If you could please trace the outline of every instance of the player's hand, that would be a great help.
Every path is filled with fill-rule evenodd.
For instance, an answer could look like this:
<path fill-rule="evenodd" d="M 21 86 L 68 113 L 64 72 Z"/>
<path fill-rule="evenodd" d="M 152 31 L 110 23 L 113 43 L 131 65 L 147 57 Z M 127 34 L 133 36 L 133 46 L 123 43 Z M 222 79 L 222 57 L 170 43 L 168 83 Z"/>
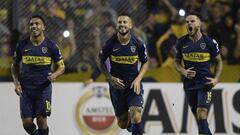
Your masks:
<path fill-rule="evenodd" d="M 218 78 L 214 78 L 206 77 L 207 81 L 208 80 L 210 81 L 205 84 L 210 85 L 213 87 L 219 82 Z"/>
<path fill-rule="evenodd" d="M 89 79 L 84 82 L 84 86 L 86 86 L 94 82 L 95 81 L 91 78 Z"/>
<path fill-rule="evenodd" d="M 140 82 L 142 82 L 140 80 L 136 78 L 132 83 L 130 88 L 132 89 L 132 87 L 134 91 L 138 96 L 140 94 L 141 88 Z"/>
<path fill-rule="evenodd" d="M 194 69 L 194 67 L 189 67 L 191 68 L 186 69 L 183 74 L 186 78 L 191 79 L 195 77 L 196 73 L 197 72 L 191 69 Z"/>
<path fill-rule="evenodd" d="M 15 91 L 18 96 L 21 96 L 22 92 L 22 90 L 20 82 L 17 82 L 17 84 L 15 84 Z"/>
<path fill-rule="evenodd" d="M 47 77 L 50 82 L 51 80 L 51 82 L 56 80 L 57 76 L 53 73 L 48 73 L 48 77 Z"/>
<path fill-rule="evenodd" d="M 113 76 L 112 76 L 108 79 L 110 83 L 114 88 L 119 89 L 124 89 L 125 85 L 123 83 L 124 81 L 120 79 Z"/>

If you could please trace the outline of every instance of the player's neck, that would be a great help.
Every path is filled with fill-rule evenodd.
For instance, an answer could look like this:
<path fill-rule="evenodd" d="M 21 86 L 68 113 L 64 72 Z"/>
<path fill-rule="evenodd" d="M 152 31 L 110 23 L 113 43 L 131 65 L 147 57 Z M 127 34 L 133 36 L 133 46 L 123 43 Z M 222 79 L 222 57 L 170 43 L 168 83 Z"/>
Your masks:
<path fill-rule="evenodd" d="M 131 37 L 130 32 L 128 33 L 124 35 L 123 35 L 119 33 L 117 33 L 118 41 L 123 45 L 127 45 L 129 42 Z"/>
<path fill-rule="evenodd" d="M 189 35 L 189 38 L 194 42 L 198 41 L 202 36 L 202 33 L 200 31 L 198 32 L 197 33 L 193 35 Z"/>
<path fill-rule="evenodd" d="M 44 35 L 39 35 L 41 36 L 30 36 L 30 39 L 33 45 L 36 46 L 40 45 L 43 41 L 44 41 L 45 37 Z"/>

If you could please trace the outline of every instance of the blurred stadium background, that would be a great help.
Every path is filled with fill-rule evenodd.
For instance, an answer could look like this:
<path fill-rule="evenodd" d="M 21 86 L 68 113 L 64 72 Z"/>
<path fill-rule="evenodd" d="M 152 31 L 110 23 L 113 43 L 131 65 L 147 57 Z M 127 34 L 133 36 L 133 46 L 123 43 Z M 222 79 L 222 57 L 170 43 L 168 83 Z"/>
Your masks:
<path fill-rule="evenodd" d="M 131 15 L 135 26 L 133 31 L 145 41 L 149 52 L 151 69 L 146 73 L 145 81 L 168 82 L 179 82 L 181 78 L 174 68 L 173 61 L 173 55 L 172 47 L 177 39 L 186 33 L 183 17 L 185 13 L 195 11 L 200 12 L 203 19 L 203 24 L 202 31 L 218 41 L 221 50 L 221 54 L 224 60 L 224 66 L 223 73 L 221 77 L 221 82 L 239 82 L 240 76 L 240 4 L 239 0 L 36 0 L 32 1 L 26 0 L 1 0 L 0 5 L 0 81 L 10 81 L 10 65 L 12 60 L 12 56 L 17 42 L 22 39 L 28 36 L 28 29 L 27 25 L 30 16 L 36 13 L 41 15 L 46 19 L 47 25 L 46 35 L 50 38 L 56 40 L 62 51 L 66 65 L 66 73 L 58 81 L 82 82 L 88 79 L 95 66 L 95 60 L 100 47 L 104 44 L 104 42 L 114 31 L 117 15 L 123 13 L 127 13 Z M 96 81 L 104 81 L 103 75 Z"/>

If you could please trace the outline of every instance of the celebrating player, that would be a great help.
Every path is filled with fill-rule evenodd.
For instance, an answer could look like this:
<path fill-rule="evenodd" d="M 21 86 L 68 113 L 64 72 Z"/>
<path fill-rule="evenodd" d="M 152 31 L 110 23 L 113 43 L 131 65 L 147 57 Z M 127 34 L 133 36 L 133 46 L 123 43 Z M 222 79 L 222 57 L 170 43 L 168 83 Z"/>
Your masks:
<path fill-rule="evenodd" d="M 143 41 L 139 40 L 135 35 L 131 33 L 132 25 L 131 18 L 127 15 L 119 15 L 117 22 L 117 34 L 115 34 L 108 40 L 100 52 L 99 59 L 99 66 L 101 70 L 105 75 L 109 83 L 111 100 L 115 111 L 115 114 L 118 120 L 118 124 L 120 128 L 125 129 L 132 130 L 132 135 L 142 135 L 143 131 L 141 123 L 141 114 L 143 102 L 143 89 L 141 81 L 144 75 L 148 68 L 148 63 L 146 51 Z M 108 56 L 110 60 L 111 70 L 109 73 L 104 63 Z M 138 70 L 138 64 L 140 60 L 141 64 L 140 70 Z"/>
<path fill-rule="evenodd" d="M 222 61 L 220 56 L 217 42 L 206 35 L 201 33 L 201 22 L 200 18 L 198 14 L 189 14 L 186 18 L 186 25 L 188 34 L 182 37 L 177 41 L 176 46 L 176 51 L 175 62 L 176 68 L 184 77 L 183 81 L 185 93 L 192 111 L 195 116 L 198 123 L 199 133 L 200 134 L 208 135 L 212 135 L 210 129 L 209 129 L 207 120 L 208 112 L 212 98 L 212 94 L 211 89 L 218 83 L 219 79 L 222 69 Z M 210 67 L 213 58 L 216 62 L 216 70 L 214 76 L 210 71 Z M 182 65 L 182 59 L 184 64 Z"/>
<path fill-rule="evenodd" d="M 14 80 L 15 90 L 16 94 L 20 96 L 20 109 L 23 126 L 27 133 L 31 135 L 48 135 L 49 131 L 47 121 L 47 116 L 50 116 L 51 110 L 51 103 L 52 87 L 51 82 L 55 80 L 58 76 L 64 73 L 65 68 L 61 53 L 56 43 L 49 39 L 44 36 L 45 24 L 44 20 L 41 16 L 35 15 L 30 18 L 29 23 L 30 37 L 18 43 L 15 52 L 14 57 L 14 61 L 11 68 L 13 80 Z M 56 72 L 51 73 L 51 67 L 53 61 L 57 66 Z M 38 131 L 33 121 L 35 117 L 37 119 Z"/>

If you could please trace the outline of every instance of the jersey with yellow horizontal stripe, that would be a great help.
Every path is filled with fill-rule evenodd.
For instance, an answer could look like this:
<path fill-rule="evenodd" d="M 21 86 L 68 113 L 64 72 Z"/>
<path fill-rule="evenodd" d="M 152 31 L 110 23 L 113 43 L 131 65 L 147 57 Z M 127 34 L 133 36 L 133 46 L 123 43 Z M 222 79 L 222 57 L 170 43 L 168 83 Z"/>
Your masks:
<path fill-rule="evenodd" d="M 51 66 L 52 62 L 56 63 L 62 59 L 62 56 L 58 47 L 55 42 L 46 38 L 45 39 L 40 45 L 36 46 L 34 46 L 30 40 L 29 41 L 29 38 L 18 43 L 18 44 L 15 51 L 14 58 L 14 62 L 20 63 L 18 62 L 22 63 L 20 75 L 20 80 L 22 87 L 33 89 L 38 88 L 42 88 L 47 86 L 51 83 L 50 82 L 47 78 L 49 73 L 51 72 Z"/>
<path fill-rule="evenodd" d="M 204 87 L 206 82 L 208 82 L 209 81 L 205 78 L 208 77 L 213 77 L 213 75 L 210 71 L 211 64 L 212 58 L 216 57 L 219 53 L 218 45 L 216 41 L 205 35 L 202 35 L 202 36 L 198 41 L 194 42 L 189 38 L 189 35 L 185 35 L 176 42 L 176 47 L 175 45 L 176 50 L 176 54 L 175 58 L 177 59 L 181 59 L 184 61 L 184 65 L 185 69 L 187 69 L 191 67 L 194 67 L 193 71 L 196 71 L 196 76 L 192 79 L 190 79 L 184 78 L 184 89 L 188 90 L 191 89 L 196 89 Z"/>
<path fill-rule="evenodd" d="M 109 39 L 103 47 L 100 53 L 100 57 L 104 62 L 108 57 L 110 58 L 110 62 L 111 70 L 110 72 L 113 76 L 121 79 L 124 80 L 125 84 L 130 83 L 135 79 L 138 74 L 138 62 L 140 61 L 142 64 L 147 62 L 147 58 L 146 49 L 144 43 L 135 36 L 132 34 L 129 42 L 127 45 L 123 45 L 118 41 L 117 36 L 116 34 Z"/>

